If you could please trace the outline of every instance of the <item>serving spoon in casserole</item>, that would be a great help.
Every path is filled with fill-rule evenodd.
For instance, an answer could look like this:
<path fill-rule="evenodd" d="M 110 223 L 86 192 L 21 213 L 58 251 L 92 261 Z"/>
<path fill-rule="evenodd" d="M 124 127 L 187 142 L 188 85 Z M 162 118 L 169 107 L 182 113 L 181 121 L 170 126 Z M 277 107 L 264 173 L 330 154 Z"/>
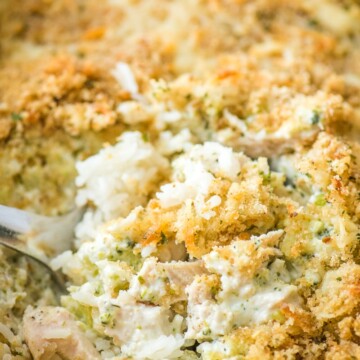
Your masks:
<path fill-rule="evenodd" d="M 64 294 L 67 292 L 63 275 L 59 271 L 55 271 L 50 267 L 47 255 L 53 257 L 71 248 L 72 242 L 74 238 L 74 229 L 82 217 L 84 212 L 84 208 L 78 208 L 62 216 L 49 217 L 36 214 L 26 211 L 2 205 L 0 205 L 0 244 L 17 252 L 35 261 L 44 267 L 51 276 L 59 294 Z"/>

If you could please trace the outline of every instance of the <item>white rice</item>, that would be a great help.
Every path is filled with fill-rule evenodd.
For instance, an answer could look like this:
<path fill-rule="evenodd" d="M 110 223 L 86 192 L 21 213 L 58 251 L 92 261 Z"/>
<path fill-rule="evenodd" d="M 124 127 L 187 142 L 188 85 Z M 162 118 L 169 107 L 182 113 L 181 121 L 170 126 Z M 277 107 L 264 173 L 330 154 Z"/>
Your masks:
<path fill-rule="evenodd" d="M 97 225 L 120 216 L 126 216 L 134 208 L 145 203 L 149 194 L 155 190 L 159 181 L 169 172 L 169 163 L 151 144 L 145 141 L 139 132 L 127 132 L 122 135 L 114 146 L 107 146 L 95 155 L 77 164 L 78 177 L 76 179 L 76 184 L 79 188 L 76 200 L 76 204 L 80 207 L 88 204 L 93 204 L 97 210 L 88 210 L 83 220 L 76 229 L 76 237 L 82 239 L 93 238 Z"/>

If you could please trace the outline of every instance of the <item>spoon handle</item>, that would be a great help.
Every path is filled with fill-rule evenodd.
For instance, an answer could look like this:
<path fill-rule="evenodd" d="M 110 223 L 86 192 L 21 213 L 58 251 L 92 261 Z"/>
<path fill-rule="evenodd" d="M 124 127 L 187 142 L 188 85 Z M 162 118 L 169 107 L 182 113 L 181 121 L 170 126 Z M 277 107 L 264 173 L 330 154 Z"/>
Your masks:
<path fill-rule="evenodd" d="M 57 291 L 56 291 L 58 295 L 66 294 L 67 292 L 64 278 L 62 274 L 58 272 L 53 270 L 46 262 L 35 255 L 31 254 L 28 250 L 23 242 L 16 237 L 16 233 L 11 230 L 7 229 L 6 227 L 0 226 L 0 245 L 12 250 L 21 255 L 41 265 L 50 275 L 53 281 Z"/>

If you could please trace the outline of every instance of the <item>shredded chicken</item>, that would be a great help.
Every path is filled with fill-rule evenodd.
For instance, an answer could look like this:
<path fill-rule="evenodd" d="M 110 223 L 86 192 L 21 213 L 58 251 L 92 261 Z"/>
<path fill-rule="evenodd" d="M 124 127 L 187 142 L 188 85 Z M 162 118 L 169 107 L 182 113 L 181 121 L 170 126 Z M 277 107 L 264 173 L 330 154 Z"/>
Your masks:
<path fill-rule="evenodd" d="M 25 313 L 23 329 L 26 342 L 35 360 L 55 360 L 59 359 L 72 360 L 95 360 L 102 359 L 92 344 L 85 336 L 77 325 L 74 317 L 68 311 L 63 308 L 57 307 L 40 307 L 36 309 L 30 309 Z"/>

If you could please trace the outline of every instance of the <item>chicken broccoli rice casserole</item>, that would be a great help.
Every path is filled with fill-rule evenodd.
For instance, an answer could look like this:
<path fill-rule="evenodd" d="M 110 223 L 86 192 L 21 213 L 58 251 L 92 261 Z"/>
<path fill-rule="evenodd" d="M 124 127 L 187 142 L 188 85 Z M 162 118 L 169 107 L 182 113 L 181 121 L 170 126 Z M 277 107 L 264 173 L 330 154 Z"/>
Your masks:
<path fill-rule="evenodd" d="M 49 260 L 52 268 L 66 277 L 67 293 L 58 298 L 48 271 L 31 259 L 0 245 L 0 358 L 4 360 L 180 359 L 184 360 L 259 359 L 360 359 L 360 2 L 352 0 L 0 0 L 0 204 L 50 216 L 66 214 L 77 206 L 86 210 L 76 228 L 71 250 L 55 254 L 29 240 L 28 246 Z"/>

